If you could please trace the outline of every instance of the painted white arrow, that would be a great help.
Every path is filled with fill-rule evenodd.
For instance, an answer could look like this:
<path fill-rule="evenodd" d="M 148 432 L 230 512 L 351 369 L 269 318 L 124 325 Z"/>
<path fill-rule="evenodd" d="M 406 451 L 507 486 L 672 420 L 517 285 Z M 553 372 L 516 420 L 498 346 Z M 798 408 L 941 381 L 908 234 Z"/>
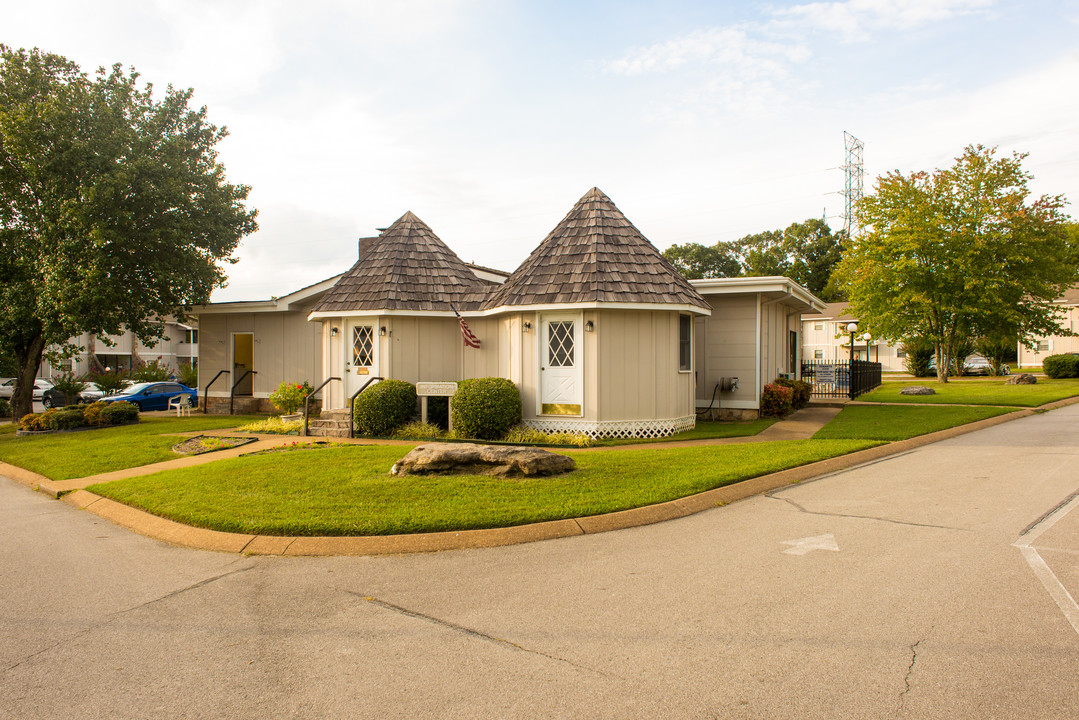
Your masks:
<path fill-rule="evenodd" d="M 815 550 L 825 550 L 838 552 L 839 548 L 833 534 L 824 534 L 818 536 L 802 538 L 797 540 L 783 541 L 781 544 L 793 546 L 788 549 L 783 551 L 784 554 L 803 555 Z"/>

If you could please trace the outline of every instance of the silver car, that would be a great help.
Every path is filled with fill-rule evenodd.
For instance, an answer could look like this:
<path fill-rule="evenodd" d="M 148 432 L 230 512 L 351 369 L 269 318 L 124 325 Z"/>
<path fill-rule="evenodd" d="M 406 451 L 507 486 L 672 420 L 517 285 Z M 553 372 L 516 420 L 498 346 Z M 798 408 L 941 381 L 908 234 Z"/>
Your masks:
<path fill-rule="evenodd" d="M 32 399 L 35 401 L 41 401 L 43 392 L 53 386 L 52 382 L 45 379 L 39 378 L 35 380 Z M 0 384 L 0 398 L 11 400 L 14 393 L 16 383 L 16 379 L 12 378 L 7 380 L 2 384 Z"/>

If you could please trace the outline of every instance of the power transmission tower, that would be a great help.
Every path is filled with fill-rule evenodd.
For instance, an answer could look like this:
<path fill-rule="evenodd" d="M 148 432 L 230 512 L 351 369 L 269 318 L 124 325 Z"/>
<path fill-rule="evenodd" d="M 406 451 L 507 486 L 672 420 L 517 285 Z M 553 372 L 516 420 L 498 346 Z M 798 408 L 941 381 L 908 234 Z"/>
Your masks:
<path fill-rule="evenodd" d="M 842 168 L 845 172 L 845 189 L 843 194 L 845 199 L 844 222 L 844 229 L 848 238 L 852 236 L 855 223 L 855 209 L 857 204 L 863 196 L 864 182 L 864 174 L 863 155 L 864 143 L 844 130 L 844 137 L 846 153 L 846 160 Z"/>

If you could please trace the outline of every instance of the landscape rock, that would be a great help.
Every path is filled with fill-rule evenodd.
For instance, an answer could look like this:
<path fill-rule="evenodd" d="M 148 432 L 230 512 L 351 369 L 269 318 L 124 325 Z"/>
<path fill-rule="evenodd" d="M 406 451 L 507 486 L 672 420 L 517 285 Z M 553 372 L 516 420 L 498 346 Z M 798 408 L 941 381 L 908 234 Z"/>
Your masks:
<path fill-rule="evenodd" d="M 456 443 L 428 443 L 415 448 L 393 466 L 391 475 L 438 475 L 479 474 L 500 477 L 545 476 L 560 474 L 574 470 L 576 466 L 574 459 L 538 448 L 515 446 L 497 446 Z"/>
<path fill-rule="evenodd" d="M 1036 384 L 1037 380 L 1035 376 L 1027 373 L 1012 376 L 1007 380 L 1007 384 Z"/>
<path fill-rule="evenodd" d="M 934 389 L 924 386 L 908 386 L 910 387 L 905 387 L 900 390 L 900 395 L 935 395 L 936 393 Z"/>

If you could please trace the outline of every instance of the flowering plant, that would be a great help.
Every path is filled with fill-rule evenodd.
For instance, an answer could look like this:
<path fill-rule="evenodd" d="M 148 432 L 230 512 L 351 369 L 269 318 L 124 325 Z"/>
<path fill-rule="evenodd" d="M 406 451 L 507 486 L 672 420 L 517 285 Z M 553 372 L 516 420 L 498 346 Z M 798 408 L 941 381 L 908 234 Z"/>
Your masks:
<path fill-rule="evenodd" d="M 308 382 L 304 381 L 304 383 L 282 382 L 274 392 L 270 394 L 269 399 L 274 406 L 284 414 L 293 414 L 301 407 L 312 390 Z"/>

